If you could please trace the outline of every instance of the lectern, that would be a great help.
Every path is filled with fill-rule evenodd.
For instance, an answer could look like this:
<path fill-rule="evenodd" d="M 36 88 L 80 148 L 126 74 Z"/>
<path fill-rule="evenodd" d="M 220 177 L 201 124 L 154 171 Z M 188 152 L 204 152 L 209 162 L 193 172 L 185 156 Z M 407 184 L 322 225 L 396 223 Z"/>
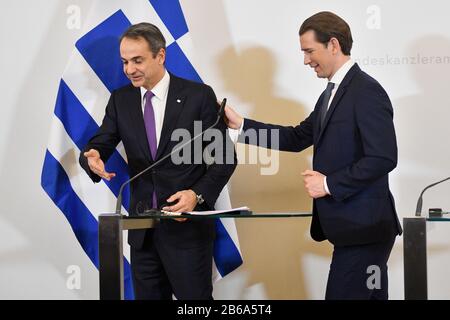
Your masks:
<path fill-rule="evenodd" d="M 124 280 L 123 247 L 123 231 L 125 230 L 153 228 L 159 219 L 172 219 L 175 217 L 159 213 L 158 214 L 137 216 L 125 216 L 118 214 L 103 214 L 99 216 L 99 264 L 100 300 L 124 300 Z M 201 215 L 182 215 L 188 219 L 206 219 L 229 218 L 236 218 L 240 219 L 245 218 L 251 219 L 260 218 L 282 218 L 311 217 L 312 213 L 261 213 L 257 214 L 249 211 L 243 211 L 238 214 L 231 214 Z"/>
<path fill-rule="evenodd" d="M 424 300 L 428 299 L 427 284 L 427 222 L 437 222 L 441 223 L 450 222 L 450 218 L 444 217 L 437 217 L 435 218 L 418 216 L 403 218 L 403 240 L 404 272 L 404 288 L 405 300 Z"/>

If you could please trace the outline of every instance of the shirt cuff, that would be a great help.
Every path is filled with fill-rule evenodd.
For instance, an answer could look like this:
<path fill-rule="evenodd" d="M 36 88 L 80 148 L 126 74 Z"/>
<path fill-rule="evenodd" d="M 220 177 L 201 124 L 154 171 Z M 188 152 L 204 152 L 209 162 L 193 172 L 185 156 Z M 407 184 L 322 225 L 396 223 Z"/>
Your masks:
<path fill-rule="evenodd" d="M 325 191 L 328 195 L 332 195 L 331 194 L 328 187 L 327 182 L 327 178 L 325 175 L 324 180 L 324 187 Z"/>
<path fill-rule="evenodd" d="M 241 134 L 243 130 L 244 124 L 245 119 L 243 117 L 242 122 L 240 128 L 238 129 L 239 131 L 239 136 Z"/>
<path fill-rule="evenodd" d="M 228 134 L 230 138 L 233 142 L 235 145 L 238 141 L 239 135 L 243 132 L 244 122 L 244 118 L 241 125 L 238 129 L 232 129 L 228 128 Z"/>

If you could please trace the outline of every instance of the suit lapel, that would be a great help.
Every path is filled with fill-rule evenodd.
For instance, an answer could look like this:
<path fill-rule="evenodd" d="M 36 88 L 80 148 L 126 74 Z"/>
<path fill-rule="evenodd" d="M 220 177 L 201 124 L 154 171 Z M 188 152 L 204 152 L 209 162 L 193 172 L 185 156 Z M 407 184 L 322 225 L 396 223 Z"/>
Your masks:
<path fill-rule="evenodd" d="M 136 137 L 136 141 L 137 141 L 145 157 L 151 161 L 152 159 L 150 152 L 145 126 L 142 109 L 142 105 L 140 88 L 133 88 L 130 93 L 129 102 L 130 100 L 130 108 L 131 124 L 131 128 L 134 128 L 134 132 Z"/>
<path fill-rule="evenodd" d="M 318 140 L 321 131 L 320 114 L 320 107 L 322 104 L 324 93 L 322 93 L 317 102 L 315 107 L 316 113 L 314 125 L 314 144 L 316 144 Z"/>
<path fill-rule="evenodd" d="M 160 140 L 158 145 L 156 159 L 159 159 L 163 154 L 166 146 L 170 140 L 171 135 L 179 117 L 183 108 L 186 98 L 182 93 L 182 89 L 183 85 L 179 79 L 171 74 L 170 75 L 170 82 L 165 111 L 163 125 L 161 133 Z"/>
<path fill-rule="evenodd" d="M 347 89 L 347 88 L 354 76 L 360 69 L 356 63 L 355 64 L 348 72 L 344 78 L 337 91 L 333 99 L 328 111 L 324 120 L 323 125 L 320 129 L 320 132 L 317 141 L 318 142 L 321 138 L 325 129 L 327 126 L 335 110 L 339 104 L 339 103 L 343 97 Z"/>

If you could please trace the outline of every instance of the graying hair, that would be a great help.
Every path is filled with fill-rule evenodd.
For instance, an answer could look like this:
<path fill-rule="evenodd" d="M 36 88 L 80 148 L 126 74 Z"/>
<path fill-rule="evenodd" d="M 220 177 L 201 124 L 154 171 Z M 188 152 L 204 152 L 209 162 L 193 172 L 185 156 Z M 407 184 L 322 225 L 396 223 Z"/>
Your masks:
<path fill-rule="evenodd" d="M 166 42 L 164 37 L 159 28 L 152 24 L 143 22 L 143 23 L 136 24 L 131 26 L 124 32 L 120 38 L 120 43 L 125 38 L 135 39 L 142 38 L 147 42 L 152 53 L 153 54 L 154 59 L 161 49 L 166 49 Z"/>

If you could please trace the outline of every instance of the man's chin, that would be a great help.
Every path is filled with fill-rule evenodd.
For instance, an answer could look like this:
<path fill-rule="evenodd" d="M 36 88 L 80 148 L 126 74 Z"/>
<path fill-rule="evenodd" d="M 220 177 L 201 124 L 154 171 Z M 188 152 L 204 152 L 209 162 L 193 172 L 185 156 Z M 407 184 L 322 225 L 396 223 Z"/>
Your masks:
<path fill-rule="evenodd" d="M 131 80 L 132 85 L 135 87 L 141 87 L 143 86 L 143 82 L 141 81 L 135 81 Z"/>
<path fill-rule="evenodd" d="M 320 78 L 324 77 L 323 76 L 320 69 L 319 70 L 317 66 L 315 69 L 314 67 L 314 72 L 315 72 L 317 77 Z"/>

